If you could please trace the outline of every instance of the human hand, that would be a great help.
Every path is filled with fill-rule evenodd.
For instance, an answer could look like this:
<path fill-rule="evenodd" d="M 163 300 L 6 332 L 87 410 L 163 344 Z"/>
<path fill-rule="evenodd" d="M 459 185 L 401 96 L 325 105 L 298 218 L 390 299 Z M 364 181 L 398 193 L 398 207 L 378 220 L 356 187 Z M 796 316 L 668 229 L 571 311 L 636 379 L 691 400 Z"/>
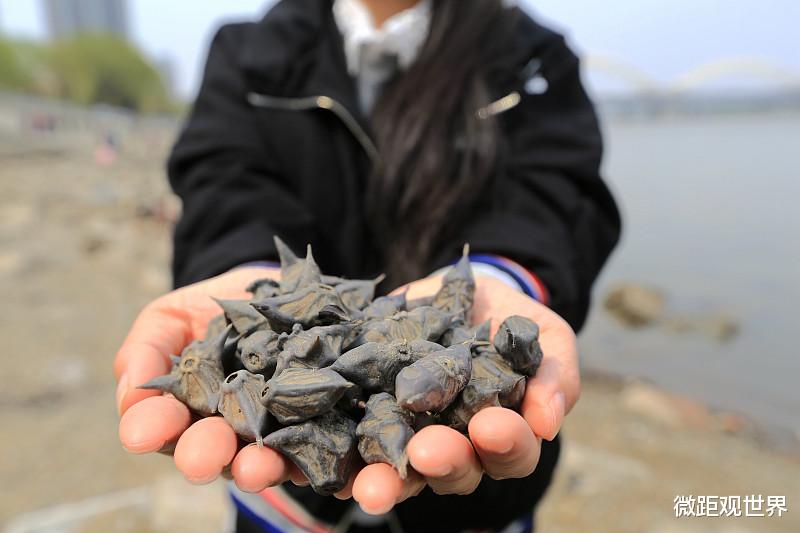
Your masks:
<path fill-rule="evenodd" d="M 259 267 L 238 269 L 169 293 L 157 299 L 144 308 L 134 323 L 115 359 L 114 370 L 118 382 L 116 398 L 120 416 L 119 435 L 124 448 L 132 453 L 173 452 L 176 466 L 193 483 L 207 483 L 219 476 L 232 463 L 239 466 L 237 472 L 247 488 L 248 475 L 256 475 L 261 480 L 274 484 L 292 476 L 302 483 L 302 475 L 279 454 L 267 448 L 246 447 L 239 452 L 237 436 L 222 417 L 210 417 L 193 422 L 191 413 L 185 405 L 170 395 L 163 395 L 157 390 L 145 390 L 135 388 L 157 376 L 168 373 L 171 365 L 169 354 L 179 354 L 192 340 L 204 338 L 208 321 L 222 311 L 210 296 L 225 299 L 246 299 L 252 296 L 243 289 L 252 281 L 263 278 L 280 279 L 279 269 Z"/>
<path fill-rule="evenodd" d="M 413 469 L 406 480 L 401 480 L 395 470 L 386 464 L 368 465 L 355 474 L 348 486 L 335 495 L 341 498 L 354 497 L 368 513 L 383 513 L 399 502 L 418 493 L 428 484 L 435 492 L 467 494 L 476 488 L 484 471 L 494 478 L 521 477 L 530 474 L 538 461 L 541 438 L 553 439 L 564 415 L 576 400 L 580 390 L 574 336 L 569 326 L 552 311 L 496 280 L 478 277 L 473 315 L 477 323 L 492 317 L 494 330 L 505 317 L 517 313 L 535 320 L 540 326 L 540 342 L 545 355 L 536 377 L 530 380 L 522 407 L 523 416 L 504 408 L 487 408 L 474 417 L 469 426 L 470 440 L 454 430 L 443 426 L 430 426 L 420 431 L 409 444 L 409 455 Z M 167 294 L 148 305 L 138 317 L 115 360 L 115 373 L 118 379 L 117 403 L 121 416 L 119 432 L 124 448 L 133 453 L 174 452 L 175 464 L 187 479 L 195 483 L 206 483 L 215 479 L 230 466 L 231 475 L 242 490 L 255 492 L 290 479 L 297 484 L 307 484 L 305 478 L 293 464 L 276 451 L 251 444 L 239 450 L 236 434 L 221 417 L 205 418 L 194 423 L 187 407 L 177 400 L 158 391 L 135 389 L 138 385 L 169 371 L 169 353 L 179 353 L 191 340 L 204 337 L 207 322 L 220 311 L 210 296 L 229 299 L 250 297 L 242 288 L 254 280 L 265 277 L 279 278 L 278 270 L 259 268 L 237 270 Z M 410 284 L 408 298 L 414 298 L 436 293 L 441 279 L 431 278 Z"/>
<path fill-rule="evenodd" d="M 469 494 L 476 489 L 484 473 L 495 479 L 526 477 L 533 472 L 539 460 L 541 439 L 553 440 L 564 418 L 581 394 L 575 335 L 569 325 L 553 311 L 494 278 L 477 276 L 473 320 L 477 324 L 491 318 L 493 336 L 503 319 L 512 315 L 522 315 L 535 321 L 540 327 L 540 342 L 544 356 L 535 377 L 528 379 L 520 414 L 506 408 L 492 407 L 481 410 L 471 420 L 468 427 L 469 438 L 451 428 L 440 425 L 428 426 L 416 433 L 406 447 L 412 468 L 406 480 L 401 480 L 394 469 L 384 464 L 367 465 L 357 474 L 351 493 L 366 512 L 376 514 L 387 512 L 397 503 L 420 492 L 427 483 L 438 494 Z M 434 294 L 441 286 L 441 277 L 421 279 L 409 285 L 407 297 L 412 299 Z"/>

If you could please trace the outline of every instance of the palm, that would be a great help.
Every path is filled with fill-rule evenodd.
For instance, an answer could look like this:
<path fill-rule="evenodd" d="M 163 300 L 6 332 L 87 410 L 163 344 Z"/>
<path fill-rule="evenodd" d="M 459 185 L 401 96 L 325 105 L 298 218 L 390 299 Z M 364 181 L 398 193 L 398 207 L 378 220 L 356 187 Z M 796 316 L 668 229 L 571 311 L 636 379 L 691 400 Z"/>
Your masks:
<path fill-rule="evenodd" d="M 469 424 L 469 438 L 445 426 L 429 426 L 418 432 L 408 445 L 409 458 L 413 469 L 406 480 L 401 481 L 395 471 L 386 464 L 368 465 L 359 471 L 338 497 L 354 497 L 368 513 L 387 512 L 394 504 L 417 493 L 427 484 L 438 493 L 468 493 L 475 489 L 484 472 L 495 478 L 526 476 L 532 472 L 538 462 L 540 438 L 554 438 L 564 414 L 577 399 L 579 384 L 574 335 L 568 325 L 553 312 L 496 280 L 478 278 L 473 317 L 476 323 L 491 319 L 494 330 L 505 317 L 514 314 L 526 315 L 540 324 L 540 340 L 545 356 L 536 377 L 529 380 L 521 416 L 507 409 L 489 408 L 478 413 Z M 302 484 L 303 478 L 294 467 L 273 450 L 250 445 L 239 450 L 236 435 L 220 417 L 207 418 L 192 424 L 189 410 L 174 398 L 159 395 L 159 391 L 139 390 L 135 386 L 169 371 L 169 354 L 178 353 L 192 340 L 203 337 L 209 320 L 220 312 L 211 297 L 236 299 L 249 297 L 244 288 L 253 280 L 264 277 L 279 278 L 275 269 L 252 268 L 237 270 L 168 294 L 150 304 L 138 317 L 115 360 L 115 372 L 119 380 L 117 403 L 121 414 L 120 437 L 125 448 L 134 453 L 174 450 L 176 465 L 191 482 L 202 483 L 214 480 L 229 464 L 236 483 L 244 490 L 255 491 L 291 479 Z M 440 286 L 440 278 L 431 278 L 409 284 L 409 298 L 433 294 Z"/>

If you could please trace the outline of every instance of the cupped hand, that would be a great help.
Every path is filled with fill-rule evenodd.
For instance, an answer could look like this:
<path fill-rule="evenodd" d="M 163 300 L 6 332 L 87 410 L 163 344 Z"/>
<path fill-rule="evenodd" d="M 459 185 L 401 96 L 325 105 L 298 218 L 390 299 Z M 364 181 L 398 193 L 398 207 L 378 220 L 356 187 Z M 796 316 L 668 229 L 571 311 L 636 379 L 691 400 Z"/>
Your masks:
<path fill-rule="evenodd" d="M 280 482 L 294 473 L 287 462 L 275 451 L 247 447 L 238 452 L 238 440 L 231 427 L 219 416 L 194 421 L 187 407 L 176 399 L 157 390 L 143 390 L 135 387 L 169 371 L 171 365 L 169 354 L 179 354 L 192 340 L 204 338 L 208 321 L 222 311 L 210 296 L 226 299 L 243 299 L 251 297 L 244 289 L 251 281 L 262 278 L 280 279 L 279 270 L 271 268 L 241 268 L 169 293 L 153 301 L 139 314 L 114 361 L 114 371 L 118 382 L 116 396 L 117 407 L 120 415 L 119 435 L 124 448 L 132 453 L 173 452 L 176 466 L 191 482 L 204 483 L 214 480 L 230 465 L 233 473 L 242 479 L 245 487 L 252 488 L 252 477 L 264 479 L 272 483 Z"/>
<path fill-rule="evenodd" d="M 353 485 L 352 494 L 366 512 L 377 514 L 387 512 L 396 504 L 421 491 L 426 484 L 438 494 L 468 494 L 475 490 L 484 474 L 496 479 L 525 477 L 533 472 L 538 462 L 542 439 L 552 440 L 558 432 L 564 417 L 576 402 L 580 393 L 580 384 L 575 335 L 569 325 L 553 311 L 494 278 L 478 276 L 472 322 L 478 324 L 491 318 L 493 336 L 503 319 L 511 315 L 523 315 L 538 323 L 540 330 L 540 342 L 544 356 L 535 377 L 529 378 L 520 413 L 500 407 L 492 407 L 481 410 L 471 420 L 468 428 L 469 438 L 453 429 L 440 425 L 427 426 L 412 437 L 407 449 L 413 475 L 402 481 L 395 470 L 383 464 L 368 465 L 359 472 Z M 429 278 L 409 284 L 407 297 L 411 299 L 435 294 L 441 283 L 441 278 Z"/>
<path fill-rule="evenodd" d="M 553 439 L 565 414 L 578 398 L 580 387 L 574 334 L 568 325 L 552 311 L 497 280 L 478 276 L 473 318 L 477 324 L 491 318 L 493 334 L 504 318 L 518 313 L 539 323 L 543 360 L 535 378 L 529 379 L 520 414 L 500 407 L 486 408 L 473 417 L 469 425 L 469 439 L 451 428 L 437 425 L 425 427 L 414 436 L 407 447 L 411 466 L 407 479 L 401 480 L 395 470 L 386 464 L 369 464 L 355 473 L 347 487 L 335 495 L 340 498 L 354 497 L 366 512 L 380 514 L 429 485 L 435 492 L 445 494 L 468 494 L 476 488 L 484 472 L 495 479 L 527 476 L 537 467 L 541 438 Z M 176 466 L 193 483 L 208 483 L 228 470 L 241 490 L 256 492 L 291 479 L 296 484 L 308 484 L 298 469 L 278 452 L 252 444 L 240 449 L 234 431 L 220 416 L 194 421 L 187 407 L 169 395 L 162 395 L 159 391 L 139 389 L 135 387 L 169 371 L 169 354 L 177 354 L 194 339 L 203 338 L 208 321 L 221 311 L 212 298 L 241 299 L 250 297 L 244 289 L 253 280 L 266 277 L 280 278 L 277 269 L 242 268 L 172 292 L 152 302 L 140 314 L 115 358 L 114 369 L 118 382 L 116 399 L 121 416 L 119 434 L 124 448 L 132 453 L 173 452 Z M 428 278 L 409 285 L 408 299 L 434 294 L 441 283 L 441 278 Z"/>

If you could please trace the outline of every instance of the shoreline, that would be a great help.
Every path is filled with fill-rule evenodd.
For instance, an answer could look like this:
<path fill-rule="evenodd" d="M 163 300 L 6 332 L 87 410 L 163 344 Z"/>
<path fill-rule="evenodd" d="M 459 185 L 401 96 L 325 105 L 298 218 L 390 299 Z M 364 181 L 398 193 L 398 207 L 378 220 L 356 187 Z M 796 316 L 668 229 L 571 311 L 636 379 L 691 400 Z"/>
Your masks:
<path fill-rule="evenodd" d="M 794 433 L 790 427 L 765 424 L 745 413 L 715 405 L 687 395 L 679 394 L 645 378 L 627 376 L 603 369 L 581 367 L 582 385 L 594 388 L 601 388 L 620 396 L 622 400 L 622 408 L 629 413 L 641 416 L 674 429 L 688 428 L 693 429 L 704 429 L 745 439 L 769 451 L 800 461 L 800 434 Z"/>

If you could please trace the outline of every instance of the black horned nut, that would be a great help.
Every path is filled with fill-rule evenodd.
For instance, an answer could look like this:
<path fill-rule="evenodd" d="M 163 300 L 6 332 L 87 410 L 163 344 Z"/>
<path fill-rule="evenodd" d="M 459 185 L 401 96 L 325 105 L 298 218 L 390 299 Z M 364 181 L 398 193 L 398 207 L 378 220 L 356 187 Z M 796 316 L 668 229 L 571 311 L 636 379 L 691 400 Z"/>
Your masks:
<path fill-rule="evenodd" d="M 447 312 L 466 316 L 472 308 L 473 304 L 476 285 L 469 258 L 469 247 L 465 245 L 462 257 L 453 267 L 448 270 L 443 279 L 441 287 L 434 297 L 432 306 Z"/>
<path fill-rule="evenodd" d="M 397 375 L 395 389 L 398 404 L 414 412 L 439 412 L 446 408 L 469 381 L 472 371 L 472 358 L 468 344 L 459 344 L 431 354 L 402 369 Z"/>
<path fill-rule="evenodd" d="M 494 345 L 498 353 L 509 362 L 514 370 L 527 376 L 534 376 L 541 362 L 543 355 L 538 341 L 539 333 L 539 328 L 537 324 L 526 317 L 515 315 L 507 318 L 502 322 L 494 338 Z"/>
<path fill-rule="evenodd" d="M 350 316 L 345 309 L 340 297 L 333 287 L 317 283 L 305 286 L 297 291 L 257 301 L 250 304 L 267 319 L 272 329 L 278 332 L 291 332 L 294 324 L 298 323 L 304 328 L 309 328 L 320 325 L 330 325 L 350 320 Z"/>
<path fill-rule="evenodd" d="M 252 299 L 257 300 L 276 296 L 282 293 L 279 282 L 270 278 L 263 278 L 254 281 L 249 285 L 247 286 L 245 290 L 253 295 Z"/>
<path fill-rule="evenodd" d="M 490 344 L 490 329 L 491 321 L 488 320 L 476 326 L 469 328 L 463 325 L 459 325 L 452 327 L 446 331 L 442 337 L 441 342 L 443 345 L 448 346 L 455 344 L 459 344 L 471 341 L 475 341 L 473 348 L 473 356 L 477 354 L 481 345 L 486 344 Z"/>
<path fill-rule="evenodd" d="M 442 414 L 443 421 L 452 428 L 462 432 L 466 432 L 469 422 L 476 413 L 485 408 L 493 406 L 500 406 L 498 387 L 485 378 L 477 378 L 473 376 L 455 400 Z"/>
<path fill-rule="evenodd" d="M 339 295 L 346 309 L 353 311 L 359 311 L 363 309 L 372 302 L 377 285 L 383 280 L 385 276 L 380 276 L 373 280 L 344 280 L 335 286 L 335 290 Z"/>
<path fill-rule="evenodd" d="M 330 368 L 337 372 L 350 381 L 369 391 L 394 392 L 396 375 L 404 368 L 430 353 L 443 349 L 441 345 L 420 339 L 416 339 L 409 342 L 404 340 L 387 344 L 374 342 L 368 342 L 350 350 L 341 355 Z"/>
<path fill-rule="evenodd" d="M 420 339 L 437 342 L 445 331 L 459 321 L 457 317 L 430 306 L 420 306 L 411 311 L 401 311 L 389 317 L 367 320 L 361 327 L 360 334 L 353 344 L 355 346 L 369 342 L 375 342 L 388 343 L 398 341 Z"/>
<path fill-rule="evenodd" d="M 266 319 L 250 305 L 249 300 L 223 300 L 214 298 L 215 302 L 222 308 L 227 323 L 232 325 L 234 330 L 240 334 L 245 335 L 259 327 L 266 324 Z"/>
<path fill-rule="evenodd" d="M 281 270 L 281 276 L 280 287 L 283 294 L 291 293 L 308 286 L 318 284 L 322 282 L 322 275 L 319 267 L 315 261 L 312 252 L 310 244 L 307 247 L 307 254 L 304 260 L 299 259 L 287 245 L 275 235 L 274 242 L 279 255 Z"/>
<path fill-rule="evenodd" d="M 507 361 L 498 354 L 492 351 L 486 351 L 477 357 L 473 357 L 472 366 L 473 378 L 487 380 L 493 387 L 499 389 L 498 397 L 500 406 L 519 411 L 526 389 L 526 377 L 515 372 Z"/>
<path fill-rule="evenodd" d="M 220 313 L 214 317 L 208 322 L 206 331 L 205 340 L 217 337 L 228 326 L 224 313 Z"/>
<path fill-rule="evenodd" d="M 285 427 L 266 436 L 264 442 L 267 446 L 280 452 L 291 460 L 303 473 L 308 479 L 312 488 L 320 495 L 331 495 L 345 487 L 355 466 L 358 455 L 355 422 L 333 410 L 300 424 Z"/>
<path fill-rule="evenodd" d="M 318 326 L 305 330 L 298 324 L 294 325 L 291 335 L 285 336 L 281 346 L 282 350 L 278 356 L 277 374 L 288 368 L 322 368 L 330 365 L 340 356 L 343 344 L 354 328 L 349 322 L 327 326 Z"/>
<path fill-rule="evenodd" d="M 269 329 L 259 329 L 246 336 L 239 340 L 238 346 L 239 350 L 239 358 L 244 366 L 249 372 L 262 374 L 267 378 L 272 376 L 277 365 L 278 355 L 281 350 L 280 335 Z"/>
<path fill-rule="evenodd" d="M 364 461 L 369 464 L 381 462 L 390 464 L 397 470 L 401 479 L 406 479 L 407 473 L 408 457 L 406 451 L 406 446 L 415 433 L 412 427 L 413 416 L 410 412 L 398 406 L 395 398 L 386 392 L 372 395 L 366 403 L 364 416 L 356 429 L 356 434 L 359 440 L 358 449 Z"/>
<path fill-rule="evenodd" d="M 221 386 L 218 410 L 233 429 L 240 437 L 249 442 L 255 441 L 259 446 L 263 445 L 262 439 L 265 432 L 268 415 L 268 411 L 261 402 L 261 393 L 265 385 L 264 375 L 250 373 L 246 370 L 240 370 L 226 377 Z"/>
<path fill-rule="evenodd" d="M 281 280 L 259 279 L 247 286 L 251 300 L 216 300 L 224 312 L 209 321 L 205 339 L 193 342 L 178 356 L 172 356 L 171 372 L 139 387 L 170 392 L 199 416 L 221 415 L 242 440 L 265 444 L 283 453 L 304 473 L 317 493 L 328 495 L 345 487 L 356 464 L 382 462 L 392 465 L 403 479 L 408 475 L 407 445 L 415 431 L 432 424 L 445 424 L 465 433 L 474 414 L 492 405 L 520 410 L 528 377 L 534 375 L 542 359 L 537 324 L 519 315 L 506 318 L 493 338 L 489 321 L 474 326 L 469 322 L 477 288 L 466 245 L 463 256 L 443 277 L 441 288 L 432 296 L 407 300 L 407 292 L 374 298 L 381 279 L 355 280 L 323 274 L 308 246 L 305 258 L 300 258 L 276 236 L 274 245 L 281 262 Z"/>
<path fill-rule="evenodd" d="M 332 408 L 344 394 L 346 390 L 355 386 L 337 373 L 327 368 L 319 369 L 289 368 L 267 381 L 263 389 L 261 397 L 262 402 L 281 424 L 294 424 L 318 416 Z"/>
<path fill-rule="evenodd" d="M 390 316 L 398 312 L 406 309 L 406 292 L 397 295 L 381 296 L 375 299 L 363 309 L 363 315 L 367 318 L 382 318 Z"/>
<path fill-rule="evenodd" d="M 173 366 L 169 374 L 157 377 L 137 387 L 143 389 L 155 389 L 170 393 L 196 413 L 202 416 L 209 416 L 216 413 L 219 400 L 220 385 L 225 376 L 222 361 L 225 345 L 231 326 L 228 326 L 213 339 L 193 342 L 184 349 L 181 356 L 173 358 Z"/>

